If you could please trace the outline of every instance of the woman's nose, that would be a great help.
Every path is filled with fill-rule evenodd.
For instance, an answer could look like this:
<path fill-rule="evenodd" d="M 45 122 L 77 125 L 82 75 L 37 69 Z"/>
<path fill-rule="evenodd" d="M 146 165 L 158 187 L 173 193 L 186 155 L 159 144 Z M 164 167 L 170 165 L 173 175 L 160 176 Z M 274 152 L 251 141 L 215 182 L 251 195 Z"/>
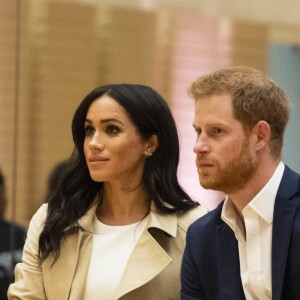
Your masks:
<path fill-rule="evenodd" d="M 89 143 L 89 148 L 93 151 L 99 150 L 103 150 L 104 146 L 104 144 L 101 137 L 100 138 L 100 134 L 95 133 L 92 137 Z"/>

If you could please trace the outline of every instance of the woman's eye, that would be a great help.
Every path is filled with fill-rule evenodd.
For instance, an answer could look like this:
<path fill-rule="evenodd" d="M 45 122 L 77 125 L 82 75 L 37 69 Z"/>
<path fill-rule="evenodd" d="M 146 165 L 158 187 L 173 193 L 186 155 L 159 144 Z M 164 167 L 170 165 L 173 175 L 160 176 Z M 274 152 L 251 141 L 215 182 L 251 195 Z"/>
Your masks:
<path fill-rule="evenodd" d="M 106 133 L 115 135 L 119 133 L 120 131 L 120 130 L 117 126 L 113 125 L 109 125 L 108 127 L 107 125 L 106 132 Z"/>
<path fill-rule="evenodd" d="M 95 131 L 93 127 L 91 126 L 86 126 L 84 130 L 85 130 L 85 135 L 88 136 L 92 135 L 94 132 Z"/>

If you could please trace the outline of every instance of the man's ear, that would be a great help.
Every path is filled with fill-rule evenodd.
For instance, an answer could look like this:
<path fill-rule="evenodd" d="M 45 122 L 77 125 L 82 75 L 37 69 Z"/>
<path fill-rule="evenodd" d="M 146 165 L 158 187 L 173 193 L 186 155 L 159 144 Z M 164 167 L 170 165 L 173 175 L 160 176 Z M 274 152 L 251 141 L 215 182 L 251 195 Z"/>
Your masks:
<path fill-rule="evenodd" d="M 256 138 L 255 145 L 255 149 L 258 150 L 262 149 L 269 145 L 271 137 L 271 128 L 269 124 L 265 121 L 261 120 L 262 121 L 257 122 L 255 126 L 253 127 L 252 132 L 253 133 L 254 133 Z"/>

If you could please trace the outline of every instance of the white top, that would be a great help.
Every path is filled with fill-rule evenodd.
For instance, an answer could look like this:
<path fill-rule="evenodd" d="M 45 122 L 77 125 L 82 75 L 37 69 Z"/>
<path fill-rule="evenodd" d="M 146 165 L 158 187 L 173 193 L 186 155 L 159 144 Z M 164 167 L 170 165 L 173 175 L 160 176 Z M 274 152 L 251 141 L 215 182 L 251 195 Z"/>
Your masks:
<path fill-rule="evenodd" d="M 128 225 L 120 226 L 112 226 L 101 223 L 95 216 L 93 223 L 94 228 L 92 252 L 88 271 L 84 296 L 82 300 L 111 300 L 115 299 L 115 294 L 130 255 L 146 226 L 147 222 L 147 218 L 140 222 Z"/>
<path fill-rule="evenodd" d="M 234 232 L 238 243 L 241 279 L 245 296 L 247 300 L 267 300 L 272 299 L 272 283 L 271 268 L 272 246 L 272 237 L 273 215 L 275 200 L 276 196 L 284 171 L 284 165 L 281 161 L 272 177 L 262 190 L 246 205 L 242 212 L 245 224 L 245 231 L 241 220 L 236 212 L 231 201 L 226 196 L 222 212 L 222 218 L 231 228 Z"/>

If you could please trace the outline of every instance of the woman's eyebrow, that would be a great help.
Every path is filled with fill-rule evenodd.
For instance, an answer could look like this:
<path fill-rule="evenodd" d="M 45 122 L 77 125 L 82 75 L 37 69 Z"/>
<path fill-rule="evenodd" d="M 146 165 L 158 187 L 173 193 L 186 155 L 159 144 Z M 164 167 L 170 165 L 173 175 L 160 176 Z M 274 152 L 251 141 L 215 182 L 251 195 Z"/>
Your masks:
<path fill-rule="evenodd" d="M 108 119 L 104 119 L 100 120 L 100 124 L 101 123 L 116 122 L 121 124 L 124 125 L 125 125 L 123 122 L 115 118 L 106 118 Z M 94 123 L 89 119 L 87 118 L 86 117 L 85 122 L 90 123 Z"/>

